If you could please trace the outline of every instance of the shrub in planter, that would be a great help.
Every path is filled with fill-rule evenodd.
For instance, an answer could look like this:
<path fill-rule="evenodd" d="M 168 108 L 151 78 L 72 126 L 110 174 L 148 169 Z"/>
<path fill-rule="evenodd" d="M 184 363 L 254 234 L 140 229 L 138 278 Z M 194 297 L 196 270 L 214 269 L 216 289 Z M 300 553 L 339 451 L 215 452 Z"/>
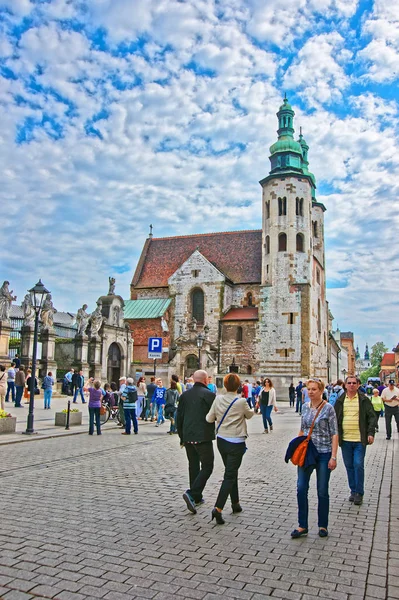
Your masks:
<path fill-rule="evenodd" d="M 13 433 L 15 433 L 16 429 L 16 423 L 17 419 L 16 417 L 12 417 L 12 415 L 6 411 L 2 410 L 0 410 L 0 434 Z"/>

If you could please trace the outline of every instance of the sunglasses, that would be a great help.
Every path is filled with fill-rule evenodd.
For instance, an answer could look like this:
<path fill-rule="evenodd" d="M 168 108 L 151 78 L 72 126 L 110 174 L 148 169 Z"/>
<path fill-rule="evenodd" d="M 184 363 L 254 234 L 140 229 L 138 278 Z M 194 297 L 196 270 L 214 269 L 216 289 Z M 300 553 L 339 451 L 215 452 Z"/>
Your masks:
<path fill-rule="evenodd" d="M 356 381 L 348 381 L 347 380 L 346 385 L 358 385 L 358 382 Z"/>

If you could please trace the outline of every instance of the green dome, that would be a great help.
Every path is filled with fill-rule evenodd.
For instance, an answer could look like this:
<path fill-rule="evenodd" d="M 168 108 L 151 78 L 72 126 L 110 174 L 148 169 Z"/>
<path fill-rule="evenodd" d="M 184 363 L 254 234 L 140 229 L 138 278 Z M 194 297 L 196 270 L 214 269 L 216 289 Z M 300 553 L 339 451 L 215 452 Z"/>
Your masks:
<path fill-rule="evenodd" d="M 293 110 L 292 107 L 288 102 L 287 98 L 285 97 L 283 102 L 285 102 L 280 106 L 279 111 L 285 110 L 289 110 L 291 111 Z"/>
<path fill-rule="evenodd" d="M 293 152 L 302 156 L 303 156 L 302 148 L 300 144 L 290 137 L 286 137 L 280 139 L 276 142 L 270 147 L 270 151 L 271 155 L 281 152 Z"/>

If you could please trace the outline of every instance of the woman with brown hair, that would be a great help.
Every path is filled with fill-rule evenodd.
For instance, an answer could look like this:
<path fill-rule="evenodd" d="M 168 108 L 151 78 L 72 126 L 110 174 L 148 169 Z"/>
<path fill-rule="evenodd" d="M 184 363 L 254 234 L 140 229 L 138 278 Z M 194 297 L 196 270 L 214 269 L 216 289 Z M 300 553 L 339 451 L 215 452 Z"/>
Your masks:
<path fill-rule="evenodd" d="M 272 409 L 276 412 L 278 411 L 276 401 L 276 393 L 271 378 L 265 378 L 263 382 L 263 387 L 259 395 L 259 405 L 262 416 L 264 429 L 264 433 L 268 434 L 268 433 L 273 431 L 273 423 L 271 417 Z"/>
<path fill-rule="evenodd" d="M 137 384 L 137 391 L 138 397 L 136 403 L 136 413 L 137 419 L 141 419 L 141 416 L 147 392 L 146 382 L 145 384 L 146 379 L 144 376 L 140 376 L 140 377 Z"/>
<path fill-rule="evenodd" d="M 248 435 L 247 430 L 246 419 L 252 418 L 254 413 L 249 407 L 246 399 L 240 396 L 237 391 L 240 385 L 240 379 L 237 374 L 231 373 L 224 377 L 224 386 L 227 393 L 222 395 L 217 395 L 206 418 L 207 422 L 212 423 L 217 421 L 218 425 L 216 429 L 218 449 L 221 455 L 225 468 L 224 478 L 212 513 L 212 520 L 216 519 L 217 525 L 225 523 L 221 513 L 230 494 L 233 514 L 243 511 L 239 502 L 238 483 L 238 473 L 246 448 L 245 441 Z"/>

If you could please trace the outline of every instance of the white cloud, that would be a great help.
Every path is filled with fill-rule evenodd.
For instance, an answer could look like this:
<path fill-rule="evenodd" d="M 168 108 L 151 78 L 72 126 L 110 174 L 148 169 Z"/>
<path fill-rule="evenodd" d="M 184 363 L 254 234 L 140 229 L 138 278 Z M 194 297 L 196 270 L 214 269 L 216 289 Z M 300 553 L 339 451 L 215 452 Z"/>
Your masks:
<path fill-rule="evenodd" d="M 376 0 L 374 4 L 372 13 L 365 21 L 362 30 L 363 37 L 372 37 L 371 41 L 358 53 L 358 59 L 366 65 L 366 72 L 364 77 L 377 82 L 393 81 L 397 79 L 399 75 L 399 8 L 397 3 L 388 3 L 380 0 Z"/>

